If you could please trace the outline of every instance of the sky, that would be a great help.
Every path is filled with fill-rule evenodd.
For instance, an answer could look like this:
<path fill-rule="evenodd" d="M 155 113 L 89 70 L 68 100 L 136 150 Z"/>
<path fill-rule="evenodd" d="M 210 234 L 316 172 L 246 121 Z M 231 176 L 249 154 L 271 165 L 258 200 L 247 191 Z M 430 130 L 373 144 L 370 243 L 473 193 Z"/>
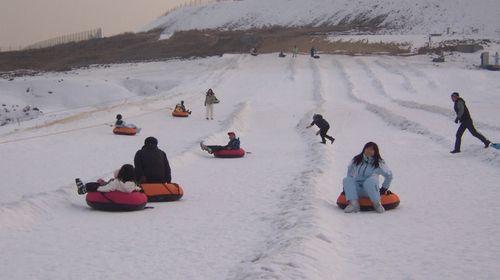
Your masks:
<path fill-rule="evenodd" d="M 11 47 L 16 48 L 62 35 L 85 31 L 101 27 L 104 36 L 108 36 L 129 31 L 135 32 L 164 13 L 171 8 L 190 1 L 188 0 L 0 0 L 0 49 L 5 50 Z"/>

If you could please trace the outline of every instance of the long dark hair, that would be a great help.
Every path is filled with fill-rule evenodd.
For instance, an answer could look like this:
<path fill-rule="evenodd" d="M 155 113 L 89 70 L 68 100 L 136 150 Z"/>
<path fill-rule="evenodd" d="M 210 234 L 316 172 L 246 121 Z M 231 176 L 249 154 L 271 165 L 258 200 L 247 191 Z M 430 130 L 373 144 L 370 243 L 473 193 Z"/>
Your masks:
<path fill-rule="evenodd" d="M 123 182 L 134 181 L 135 179 L 135 174 L 134 167 L 130 164 L 124 164 L 120 169 L 116 178 Z"/>
<path fill-rule="evenodd" d="M 376 169 L 377 168 L 380 166 L 380 162 L 383 160 L 381 156 L 380 157 L 379 149 L 377 144 L 373 142 L 369 142 L 367 143 L 366 143 L 362 150 L 360 154 L 356 155 L 353 159 L 353 161 L 355 165 L 359 165 L 362 163 L 363 159 L 364 151 L 368 148 L 372 147 L 374 149 L 375 153 L 375 154 L 373 157 L 373 165 Z"/>

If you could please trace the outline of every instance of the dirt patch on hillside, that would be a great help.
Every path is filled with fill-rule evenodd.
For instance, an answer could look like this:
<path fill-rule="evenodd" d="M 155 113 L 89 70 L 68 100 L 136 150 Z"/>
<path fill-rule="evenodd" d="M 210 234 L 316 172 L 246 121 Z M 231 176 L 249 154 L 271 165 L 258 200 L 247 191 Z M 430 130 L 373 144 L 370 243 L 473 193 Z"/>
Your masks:
<path fill-rule="evenodd" d="M 377 53 L 398 54 L 409 52 L 405 48 L 392 44 L 378 44 L 358 42 L 332 42 L 327 40 L 328 35 L 334 32 L 343 32 L 353 29 L 353 26 L 285 28 L 276 27 L 261 29 L 238 31 L 204 30 L 197 30 L 177 32 L 167 40 L 159 40 L 160 30 L 143 33 L 127 33 L 111 37 L 61 45 L 45 49 L 0 53 L 0 72 L 15 71 L 28 69 L 38 71 L 64 71 L 96 64 L 107 64 L 163 60 L 175 58 L 185 58 L 215 56 L 227 53 L 247 53 L 252 47 L 257 47 L 260 53 L 267 53 L 283 51 L 290 51 L 294 45 L 298 46 L 302 52 L 306 52 L 314 45 L 317 50 L 324 53 L 369 54 Z"/>

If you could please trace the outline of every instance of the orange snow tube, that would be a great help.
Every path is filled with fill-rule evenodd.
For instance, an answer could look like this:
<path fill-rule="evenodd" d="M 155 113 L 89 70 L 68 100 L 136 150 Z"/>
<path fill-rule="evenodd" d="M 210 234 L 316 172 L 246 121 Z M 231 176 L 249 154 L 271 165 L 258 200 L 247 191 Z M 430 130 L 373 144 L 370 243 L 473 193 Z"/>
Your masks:
<path fill-rule="evenodd" d="M 189 113 L 188 112 L 178 111 L 174 110 L 172 113 L 173 116 L 176 117 L 188 117 L 189 115 Z"/>
<path fill-rule="evenodd" d="M 137 132 L 137 128 L 119 127 L 115 127 L 113 130 L 114 135 L 115 134 L 122 135 L 135 135 Z"/>
<path fill-rule="evenodd" d="M 393 209 L 397 207 L 400 203 L 400 200 L 398 196 L 394 193 L 390 191 L 387 191 L 387 193 L 383 195 L 381 195 L 381 203 L 383 207 L 387 210 Z M 373 210 L 373 205 L 370 199 L 366 197 L 362 197 L 359 199 L 360 209 L 363 211 L 368 211 Z M 337 200 L 337 205 L 342 209 L 343 209 L 348 206 L 348 202 L 345 196 L 344 192 L 342 192 L 339 196 Z"/>
<path fill-rule="evenodd" d="M 174 183 L 147 183 L 141 185 L 142 188 L 147 197 L 149 202 L 162 202 L 175 201 L 181 199 L 183 195 L 183 190 L 178 184 Z"/>

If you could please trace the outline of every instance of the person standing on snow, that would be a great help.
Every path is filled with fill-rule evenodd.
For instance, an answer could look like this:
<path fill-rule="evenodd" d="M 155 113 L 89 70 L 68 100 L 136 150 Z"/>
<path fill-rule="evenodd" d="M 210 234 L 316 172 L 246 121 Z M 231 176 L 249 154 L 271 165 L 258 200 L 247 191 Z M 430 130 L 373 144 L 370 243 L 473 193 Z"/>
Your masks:
<path fill-rule="evenodd" d="M 136 152 L 134 159 L 136 181 L 140 183 L 171 183 L 171 170 L 166 153 L 157 147 L 158 143 L 157 139 L 153 137 L 149 137 L 145 139 L 144 147 Z"/>
<path fill-rule="evenodd" d="M 498 52 L 496 52 L 494 57 L 495 59 L 495 64 L 496 66 L 500 65 L 500 56 Z"/>
<path fill-rule="evenodd" d="M 206 119 L 209 120 L 209 117 L 212 121 L 213 119 L 213 112 L 214 104 L 220 103 L 219 102 L 219 101 L 215 95 L 215 94 L 212 89 L 209 89 L 206 94 L 205 103 L 204 102 L 206 109 Z"/>
<path fill-rule="evenodd" d="M 312 58 L 315 58 L 315 54 L 316 50 L 314 47 L 314 45 L 310 50 L 310 54 Z"/>
<path fill-rule="evenodd" d="M 299 50 L 297 46 L 295 45 L 292 50 L 292 58 L 296 58 L 298 54 Z"/>
<path fill-rule="evenodd" d="M 364 147 L 361 153 L 355 156 L 348 167 L 347 176 L 343 180 L 343 190 L 349 203 L 344 210 L 345 213 L 351 213 L 360 211 L 359 198 L 362 197 L 368 197 L 371 201 L 376 212 L 381 213 L 386 212 L 380 201 L 380 195 L 386 193 L 390 186 L 393 176 L 391 172 L 380 155 L 378 145 L 373 142 L 368 142 Z M 384 178 L 382 185 L 379 189 L 379 177 L 381 174 Z"/>
<path fill-rule="evenodd" d="M 460 122 L 460 125 L 456 133 L 456 138 L 454 150 L 449 153 L 460 153 L 461 145 L 461 139 L 466 129 L 468 129 L 472 135 L 480 140 L 484 143 L 484 147 L 488 148 L 491 142 L 484 137 L 483 135 L 478 132 L 474 126 L 473 121 L 464 100 L 460 97 L 458 92 L 454 92 L 451 96 L 452 101 L 454 102 L 454 111 L 456 112 L 457 116 L 455 120 L 455 124 Z"/>
<path fill-rule="evenodd" d="M 309 128 L 315 125 L 317 126 L 321 129 L 315 134 L 317 135 L 319 134 L 322 140 L 321 143 L 326 144 L 326 142 L 325 138 L 329 139 L 333 145 L 334 140 L 336 139 L 326 134 L 327 133 L 330 127 L 329 123 L 319 114 L 314 114 L 312 123 L 308 126 L 305 128 Z"/>
<path fill-rule="evenodd" d="M 234 132 L 228 132 L 229 140 L 230 140 L 226 146 L 214 145 L 204 145 L 203 140 L 200 144 L 201 149 L 211 154 L 217 151 L 224 150 L 236 150 L 240 149 L 240 142 L 239 138 L 236 138 L 236 136 Z"/>

